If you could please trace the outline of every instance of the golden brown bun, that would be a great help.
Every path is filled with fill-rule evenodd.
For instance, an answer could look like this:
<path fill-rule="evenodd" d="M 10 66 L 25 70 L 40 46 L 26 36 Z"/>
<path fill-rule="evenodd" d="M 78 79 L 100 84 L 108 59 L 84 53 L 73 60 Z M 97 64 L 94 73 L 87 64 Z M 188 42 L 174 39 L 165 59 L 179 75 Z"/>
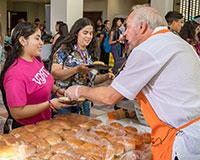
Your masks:
<path fill-rule="evenodd" d="M 93 64 L 96 65 L 105 65 L 105 63 L 101 61 L 94 61 Z"/>
<path fill-rule="evenodd" d="M 31 133 L 20 133 L 13 135 L 18 139 L 19 139 L 25 143 L 26 144 L 30 143 L 36 140 L 37 139 L 37 135 L 36 137 L 33 133 L 29 132 Z"/>
<path fill-rule="evenodd" d="M 39 128 L 33 133 L 39 138 L 44 138 L 50 135 L 51 133 L 52 132 L 48 129 L 43 129 Z"/>
<path fill-rule="evenodd" d="M 142 135 L 144 143 L 149 144 L 151 143 L 151 134 L 149 133 L 146 133 L 142 134 Z"/>
<path fill-rule="evenodd" d="M 58 125 L 59 124 L 55 124 L 53 123 L 49 128 L 50 131 L 58 134 L 63 132 L 63 130 L 62 126 Z"/>
<path fill-rule="evenodd" d="M 71 124 L 71 126 L 78 126 L 80 124 L 87 122 L 89 119 L 89 117 L 82 115 L 81 115 L 70 113 L 70 114 L 58 116 L 54 119 L 58 120 L 56 119 L 61 120 L 62 120 L 69 124 Z"/>
<path fill-rule="evenodd" d="M 28 145 L 27 144 L 24 148 L 26 156 L 26 157 L 30 157 L 35 154 L 37 150 L 36 147 L 31 144 Z"/>
<path fill-rule="evenodd" d="M 43 120 L 45 121 L 41 121 L 36 124 L 37 127 L 42 128 L 47 128 L 51 125 L 52 121 L 53 120 Z"/>
<path fill-rule="evenodd" d="M 94 119 L 90 119 L 88 122 L 81 124 L 80 125 L 81 128 L 89 130 L 90 129 L 93 127 L 94 127 L 102 123 L 102 121 L 100 120 Z"/>
<path fill-rule="evenodd" d="M 51 156 L 52 158 L 52 153 L 48 150 L 44 150 L 40 152 L 39 152 L 34 155 L 35 157 L 41 160 L 49 160 L 50 158 Z"/>
<path fill-rule="evenodd" d="M 123 128 L 125 129 L 123 130 L 125 130 L 127 134 L 136 134 L 137 132 L 137 128 L 131 126 L 127 126 Z"/>
<path fill-rule="evenodd" d="M 50 147 L 49 143 L 45 140 L 43 139 L 37 139 L 37 140 L 32 142 L 31 144 L 37 148 L 37 152 L 40 152 L 44 150 L 48 150 Z"/>
<path fill-rule="evenodd" d="M 115 143 L 112 144 L 114 149 L 114 152 L 115 156 L 119 156 L 123 155 L 123 154 L 125 151 L 125 146 L 123 144 L 115 142 Z"/>
<path fill-rule="evenodd" d="M 63 143 L 59 143 L 61 144 L 58 144 L 51 146 L 51 152 L 54 153 L 58 154 L 59 153 L 63 153 L 61 154 L 67 153 L 65 152 L 71 150 L 71 147 L 68 145 Z"/>
<path fill-rule="evenodd" d="M 95 155 L 93 156 L 104 158 L 106 154 L 106 147 L 101 147 L 95 144 L 91 143 L 84 143 L 81 147 L 81 149 L 85 150 L 87 152 L 91 154 L 89 155 Z"/>
<path fill-rule="evenodd" d="M 123 127 L 120 123 L 116 122 L 112 122 L 111 124 L 110 122 L 110 126 L 111 126 L 118 129 L 122 129 Z"/>
<path fill-rule="evenodd" d="M 76 159 L 72 156 L 64 154 L 55 154 L 57 155 L 53 155 L 52 158 L 51 156 L 49 160 L 78 160 Z"/>
<path fill-rule="evenodd" d="M 25 127 L 21 127 L 13 129 L 10 133 L 12 135 L 26 133 L 28 133 L 28 131 L 23 128 Z"/>
<path fill-rule="evenodd" d="M 5 134 L 2 139 L 7 145 L 12 145 L 21 144 L 25 143 L 19 138 L 17 138 L 13 135 L 9 134 Z"/>
<path fill-rule="evenodd" d="M 67 97 L 59 97 L 59 101 L 60 99 L 63 103 L 67 104 L 71 104 L 83 102 L 85 99 L 85 98 L 80 97 L 79 99 L 75 100 L 71 100 Z"/>
<path fill-rule="evenodd" d="M 51 145 L 55 145 L 61 143 L 62 141 L 61 137 L 59 135 L 52 133 L 52 134 L 48 136 L 45 138 L 44 139 Z"/>
<path fill-rule="evenodd" d="M 73 148 L 78 148 L 84 144 L 84 141 L 80 140 L 76 138 L 72 138 L 70 137 L 66 139 L 65 138 L 65 142 L 70 146 Z"/>
<path fill-rule="evenodd" d="M 67 130 L 67 131 L 62 132 L 64 133 L 58 134 L 64 139 L 68 139 L 69 137 L 74 138 L 75 138 L 75 133 L 77 133 L 71 130 Z"/>
<path fill-rule="evenodd" d="M 15 158 L 16 156 L 17 151 L 14 147 L 10 146 L 1 146 L 0 149 L 0 159 L 4 159 Z"/>
<path fill-rule="evenodd" d="M 61 128 L 65 130 L 70 130 L 71 128 L 71 124 L 67 123 L 66 121 L 57 119 L 58 120 L 54 120 L 53 123 L 53 124 L 60 125 Z"/>
<path fill-rule="evenodd" d="M 37 126 L 32 124 L 33 125 L 28 125 L 24 126 L 24 129 L 29 132 L 34 132 L 39 128 Z"/>

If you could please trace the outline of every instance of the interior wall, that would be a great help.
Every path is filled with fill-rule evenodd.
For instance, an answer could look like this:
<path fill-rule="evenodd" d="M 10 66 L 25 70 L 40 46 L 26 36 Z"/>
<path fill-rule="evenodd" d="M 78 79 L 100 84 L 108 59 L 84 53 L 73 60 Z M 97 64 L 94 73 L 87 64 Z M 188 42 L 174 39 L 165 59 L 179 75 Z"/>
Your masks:
<path fill-rule="evenodd" d="M 83 7 L 83 11 L 102 11 L 102 17 L 103 21 L 107 19 L 107 4 L 108 0 L 84 0 Z"/>
<path fill-rule="evenodd" d="M 16 11 L 21 12 L 19 11 L 26 12 L 27 12 L 27 20 L 30 22 L 34 22 L 35 17 L 36 18 L 39 18 L 42 24 L 44 22 L 45 18 L 45 4 L 43 3 L 26 2 L 8 2 L 7 6 L 7 10 L 10 11 Z"/>
<path fill-rule="evenodd" d="M 108 19 L 112 20 L 115 16 L 127 16 L 130 12 L 133 5 L 140 4 L 144 4 L 149 2 L 149 0 L 84 0 L 84 11 L 101 11 L 103 12 L 102 16 L 103 20 Z"/>
<path fill-rule="evenodd" d="M 0 24 L 1 22 L 0 26 L 1 24 L 0 28 L 1 26 L 1 32 L 3 33 L 1 33 L 4 37 L 6 35 L 7 21 L 7 0 L 0 0 Z"/>
<path fill-rule="evenodd" d="M 121 16 L 125 17 L 130 13 L 133 6 L 139 4 L 145 4 L 149 2 L 149 0 L 133 0 L 135 1 L 131 0 L 108 0 L 108 6 L 107 15 L 108 19 L 112 20 L 113 18 L 117 16 Z"/>

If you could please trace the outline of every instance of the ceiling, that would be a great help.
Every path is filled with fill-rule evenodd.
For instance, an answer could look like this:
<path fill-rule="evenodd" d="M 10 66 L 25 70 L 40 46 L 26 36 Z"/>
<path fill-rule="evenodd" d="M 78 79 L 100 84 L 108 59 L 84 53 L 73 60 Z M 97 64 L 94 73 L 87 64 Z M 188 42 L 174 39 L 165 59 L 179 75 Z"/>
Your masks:
<path fill-rule="evenodd" d="M 50 0 L 9 0 L 7 1 L 14 2 L 28 2 L 41 3 L 50 3 Z"/>

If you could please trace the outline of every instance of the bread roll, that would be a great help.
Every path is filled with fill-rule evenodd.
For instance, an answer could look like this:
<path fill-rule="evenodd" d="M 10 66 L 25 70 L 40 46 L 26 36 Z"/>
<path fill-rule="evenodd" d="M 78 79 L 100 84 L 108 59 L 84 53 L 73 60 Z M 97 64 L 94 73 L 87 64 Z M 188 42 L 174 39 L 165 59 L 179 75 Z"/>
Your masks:
<path fill-rule="evenodd" d="M 80 127 L 87 130 L 91 129 L 91 128 L 96 126 L 102 123 L 102 121 L 100 120 L 94 119 L 90 119 L 88 122 L 81 124 L 80 123 Z"/>
<path fill-rule="evenodd" d="M 34 155 L 35 157 L 41 160 L 49 160 L 52 156 L 53 154 L 48 150 L 44 150 L 40 152 L 39 152 Z"/>
<path fill-rule="evenodd" d="M 101 61 L 94 61 L 93 64 L 96 65 L 105 65 L 105 63 Z"/>
<path fill-rule="evenodd" d="M 110 122 L 110 126 L 111 126 L 118 129 L 123 129 L 123 127 L 120 123 L 116 122 L 112 122 L 111 124 Z"/>
<path fill-rule="evenodd" d="M 49 129 L 43 129 L 39 128 L 33 133 L 39 138 L 44 138 L 48 136 L 52 133 Z"/>
<path fill-rule="evenodd" d="M 62 140 L 60 136 L 54 133 L 51 134 L 45 138 L 44 138 L 51 146 L 54 145 L 58 144 L 62 142 Z"/>
<path fill-rule="evenodd" d="M 64 154 L 72 148 L 68 145 L 63 143 L 59 143 L 61 144 L 58 144 L 51 146 L 51 152 L 55 154 L 55 153 L 58 154 L 59 153 Z"/>
<path fill-rule="evenodd" d="M 54 119 L 53 124 L 60 125 L 61 128 L 65 130 L 70 130 L 71 129 L 71 125 L 63 120 L 55 120 Z"/>
<path fill-rule="evenodd" d="M 67 144 L 73 148 L 80 148 L 84 143 L 85 142 L 76 138 L 67 137 L 69 138 L 65 139 L 65 141 Z"/>
<path fill-rule="evenodd" d="M 75 156 L 72 156 L 64 154 L 55 154 L 57 155 L 53 155 L 52 158 L 51 156 L 49 160 L 79 160 L 73 157 Z"/>
<path fill-rule="evenodd" d="M 49 128 L 47 127 L 51 126 L 52 120 L 43 120 L 45 121 L 41 121 L 36 124 L 38 126 L 36 127 L 43 128 Z"/>
<path fill-rule="evenodd" d="M 25 128 L 24 129 L 29 132 L 34 132 L 39 128 L 35 125 L 27 125 L 23 127 Z"/>
<path fill-rule="evenodd" d="M 50 147 L 49 143 L 45 140 L 43 139 L 38 139 L 34 141 L 31 143 L 31 144 L 36 147 L 38 153 L 39 152 L 40 152 L 44 150 L 48 150 Z"/>
<path fill-rule="evenodd" d="M 6 160 L 9 159 L 7 160 L 11 159 L 15 159 L 17 151 L 14 147 L 10 146 L 1 146 L 0 149 L 0 159 L 4 159 Z"/>
<path fill-rule="evenodd" d="M 143 133 L 142 135 L 144 143 L 149 144 L 151 143 L 151 134 L 149 133 Z"/>
<path fill-rule="evenodd" d="M 63 128 L 59 125 L 57 124 L 52 124 L 48 129 L 52 132 L 57 133 L 58 134 L 63 132 Z"/>
<path fill-rule="evenodd" d="M 9 134 L 7 134 L 3 136 L 2 140 L 8 145 L 13 145 L 20 144 L 24 144 L 24 143 L 21 139 L 17 138 L 13 135 Z"/>
<path fill-rule="evenodd" d="M 137 132 L 137 128 L 131 126 L 127 126 L 123 128 L 125 129 L 123 130 L 125 130 L 127 134 L 136 134 Z"/>

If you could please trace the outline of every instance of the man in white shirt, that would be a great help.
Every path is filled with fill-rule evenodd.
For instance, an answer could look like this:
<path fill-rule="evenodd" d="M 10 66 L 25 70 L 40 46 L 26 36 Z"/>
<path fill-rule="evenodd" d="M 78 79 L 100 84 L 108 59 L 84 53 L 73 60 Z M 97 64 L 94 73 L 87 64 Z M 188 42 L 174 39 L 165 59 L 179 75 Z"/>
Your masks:
<path fill-rule="evenodd" d="M 137 98 L 147 122 L 153 130 L 152 135 L 152 148 L 153 160 L 168 160 L 173 159 L 186 160 L 190 159 L 195 160 L 200 160 L 200 109 L 200 61 L 192 47 L 178 36 L 174 34 L 167 29 L 167 25 L 165 21 L 156 10 L 150 7 L 140 7 L 142 8 L 137 8 L 128 16 L 127 23 L 127 28 L 125 35 L 132 50 L 129 56 L 126 64 L 124 68 L 118 76 L 114 80 L 110 86 L 106 87 L 90 88 L 82 86 L 75 86 L 69 87 L 66 91 L 66 95 L 72 99 L 76 99 L 80 97 L 84 97 L 90 100 L 107 104 L 114 104 L 116 103 L 125 97 L 131 100 Z"/>

